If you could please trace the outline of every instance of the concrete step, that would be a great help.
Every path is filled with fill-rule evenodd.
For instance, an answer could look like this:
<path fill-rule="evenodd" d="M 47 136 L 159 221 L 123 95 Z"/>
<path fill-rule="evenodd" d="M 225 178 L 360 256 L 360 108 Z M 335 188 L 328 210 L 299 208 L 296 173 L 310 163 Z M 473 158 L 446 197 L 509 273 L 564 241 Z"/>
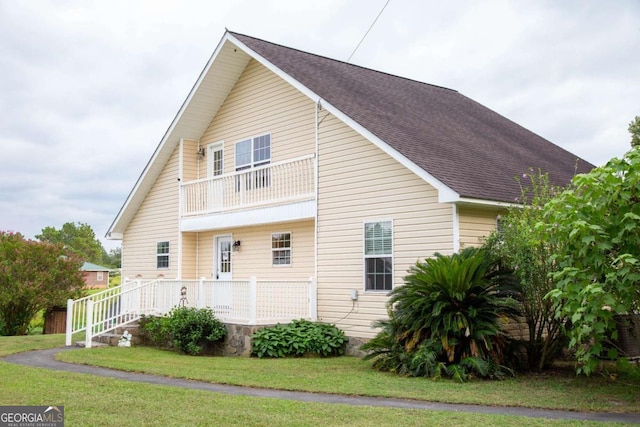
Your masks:
<path fill-rule="evenodd" d="M 94 341 L 93 343 L 92 341 L 92 346 L 93 348 L 98 347 L 106 347 L 110 345 L 103 343 Z M 87 347 L 86 346 L 84 341 L 78 341 L 76 342 L 75 343 L 75 347 L 83 348 Z"/>

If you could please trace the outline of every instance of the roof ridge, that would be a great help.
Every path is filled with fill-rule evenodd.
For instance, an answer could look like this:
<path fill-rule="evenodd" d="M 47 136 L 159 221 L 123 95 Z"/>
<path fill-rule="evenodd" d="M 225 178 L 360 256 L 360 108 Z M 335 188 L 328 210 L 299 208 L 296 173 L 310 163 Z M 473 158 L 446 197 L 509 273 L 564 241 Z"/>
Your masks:
<path fill-rule="evenodd" d="M 245 34 L 227 30 L 228 33 L 234 36 L 240 36 L 248 38 L 282 48 L 317 57 L 326 60 L 354 67 L 379 74 L 420 84 L 457 93 L 460 92 L 451 88 L 421 81 L 407 77 L 397 75 L 387 72 L 351 63 L 326 56 L 283 45 Z"/>

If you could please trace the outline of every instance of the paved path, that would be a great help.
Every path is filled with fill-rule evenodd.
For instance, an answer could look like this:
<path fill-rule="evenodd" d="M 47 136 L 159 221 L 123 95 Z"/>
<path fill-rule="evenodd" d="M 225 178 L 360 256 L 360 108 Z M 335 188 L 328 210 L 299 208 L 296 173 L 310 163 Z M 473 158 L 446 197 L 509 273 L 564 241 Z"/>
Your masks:
<path fill-rule="evenodd" d="M 401 408 L 490 414 L 513 415 L 537 418 L 583 420 L 607 422 L 640 423 L 640 413 L 619 414 L 615 413 L 576 412 L 570 411 L 553 410 L 459 404 L 450 404 L 404 399 L 380 398 L 350 396 L 321 393 L 298 392 L 224 385 L 165 377 L 153 375 L 126 372 L 109 369 L 68 363 L 55 360 L 55 354 L 74 348 L 67 347 L 13 354 L 0 359 L 15 364 L 38 367 L 61 371 L 94 375 L 130 381 L 210 391 L 229 394 L 268 398 L 287 399 L 308 402 Z"/>

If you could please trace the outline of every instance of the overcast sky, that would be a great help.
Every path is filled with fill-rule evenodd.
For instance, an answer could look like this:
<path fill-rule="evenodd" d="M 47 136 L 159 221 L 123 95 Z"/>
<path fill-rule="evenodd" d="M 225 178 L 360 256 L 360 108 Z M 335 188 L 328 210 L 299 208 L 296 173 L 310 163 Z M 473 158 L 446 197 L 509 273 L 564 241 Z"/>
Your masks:
<path fill-rule="evenodd" d="M 226 29 L 337 59 L 346 61 L 387 0 L 118 1 L 26 1 L 0 0 L 0 230 L 18 231 L 31 238 L 47 226 L 61 227 L 65 222 L 83 222 L 91 225 L 107 250 L 120 245 L 102 238 Z M 354 56 L 352 63 L 456 90 L 598 166 L 624 154 L 629 147 L 628 123 L 640 112 L 640 1 L 484 1 L 392 0 Z"/>

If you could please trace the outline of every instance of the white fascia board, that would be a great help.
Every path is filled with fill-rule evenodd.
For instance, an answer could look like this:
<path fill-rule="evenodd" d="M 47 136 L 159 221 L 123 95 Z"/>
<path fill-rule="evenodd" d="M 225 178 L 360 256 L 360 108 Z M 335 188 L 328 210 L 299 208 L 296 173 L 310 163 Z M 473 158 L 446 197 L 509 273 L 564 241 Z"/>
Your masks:
<path fill-rule="evenodd" d="M 458 205 L 463 204 L 478 205 L 496 207 L 501 208 L 522 207 L 522 205 L 517 203 L 504 202 L 487 200 L 481 199 L 463 198 L 459 198 L 456 202 Z"/>
<path fill-rule="evenodd" d="M 284 72 L 269 61 L 251 49 L 232 35 L 226 34 L 227 38 L 264 66 L 290 84 L 309 98 L 314 102 L 320 102 L 322 107 L 338 118 L 350 127 L 418 176 L 426 182 L 438 190 L 439 202 L 444 203 L 449 203 L 458 201 L 460 197 L 459 194 L 447 186 L 432 175 L 411 161 L 402 154 L 331 104 L 305 86 L 288 74 Z"/>
<path fill-rule="evenodd" d="M 221 50 L 227 38 L 228 32 L 220 41 L 187 97 L 162 138 L 142 172 L 117 215 L 106 233 L 105 237 L 109 238 L 110 235 L 118 234 L 122 235 L 124 228 L 118 232 L 112 231 L 118 228 L 120 222 L 130 206 L 140 188 L 141 188 L 160 153 L 168 149 L 167 145 L 171 139 L 172 133 L 182 117 L 186 109 L 201 85 L 208 72 Z M 177 145 L 179 140 L 172 141 Z M 170 147 L 172 152 L 174 147 Z"/>

